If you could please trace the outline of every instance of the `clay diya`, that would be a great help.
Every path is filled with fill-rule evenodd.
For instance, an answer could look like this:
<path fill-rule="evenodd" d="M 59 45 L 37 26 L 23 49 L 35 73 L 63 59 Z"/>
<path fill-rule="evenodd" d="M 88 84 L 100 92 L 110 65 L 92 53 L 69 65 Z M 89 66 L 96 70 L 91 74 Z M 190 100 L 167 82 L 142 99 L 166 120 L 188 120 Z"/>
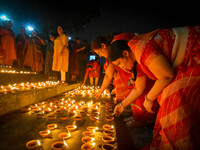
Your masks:
<path fill-rule="evenodd" d="M 82 142 L 85 143 L 92 143 L 94 140 L 94 138 L 92 138 L 89 136 L 85 136 L 82 138 Z"/>
<path fill-rule="evenodd" d="M 108 129 L 103 131 L 104 134 L 109 136 L 113 135 L 115 131 L 113 130 Z"/>
<path fill-rule="evenodd" d="M 83 150 L 93 150 L 95 147 L 95 143 L 86 143 L 82 145 L 81 148 Z"/>
<path fill-rule="evenodd" d="M 73 131 L 77 129 L 77 126 L 73 125 L 70 125 L 66 126 L 66 129 L 69 131 Z"/>
<path fill-rule="evenodd" d="M 39 140 L 32 140 L 26 143 L 26 148 L 30 150 L 33 150 L 40 146 L 41 146 L 41 144 Z"/>
<path fill-rule="evenodd" d="M 24 113 L 28 112 L 29 110 L 29 108 L 23 108 L 20 110 Z"/>
<path fill-rule="evenodd" d="M 110 136 L 106 135 L 107 136 L 102 137 L 102 139 L 105 143 L 109 143 L 114 142 L 114 138 Z"/>
<path fill-rule="evenodd" d="M 62 114 L 64 112 L 60 109 L 58 110 L 56 110 L 57 115 L 58 114 Z"/>
<path fill-rule="evenodd" d="M 103 124 L 103 129 L 106 130 L 111 129 L 111 125 L 105 124 L 104 126 Z"/>
<path fill-rule="evenodd" d="M 85 111 L 81 111 L 80 114 L 81 116 L 85 116 L 86 114 L 86 112 Z"/>
<path fill-rule="evenodd" d="M 99 112 L 91 112 L 92 117 L 93 116 L 95 116 L 99 115 Z"/>
<path fill-rule="evenodd" d="M 91 136 L 89 137 L 94 136 L 94 133 L 96 132 L 88 131 L 84 131 L 81 133 L 85 136 Z"/>
<path fill-rule="evenodd" d="M 49 136 L 50 135 L 50 131 L 48 130 L 43 130 L 45 131 L 40 131 L 39 134 L 42 135 L 40 136 L 44 138 Z"/>
<path fill-rule="evenodd" d="M 95 116 L 91 116 L 90 119 L 93 121 L 99 120 L 99 118 Z"/>
<path fill-rule="evenodd" d="M 52 149 L 55 150 L 64 150 L 65 149 L 65 145 L 64 145 L 63 141 L 58 141 L 52 144 Z"/>
<path fill-rule="evenodd" d="M 36 118 L 42 118 L 44 115 L 40 113 L 35 115 L 38 117 Z"/>
<path fill-rule="evenodd" d="M 111 113 L 105 113 L 106 117 L 112 117 L 114 115 Z"/>
<path fill-rule="evenodd" d="M 56 119 L 56 116 L 55 116 L 51 115 L 53 116 L 48 116 L 49 121 L 50 120 L 52 120 Z"/>
<path fill-rule="evenodd" d="M 61 120 L 65 120 L 69 118 L 68 116 L 61 116 L 60 118 Z"/>
<path fill-rule="evenodd" d="M 62 133 L 58 133 L 60 134 L 58 135 L 60 139 L 65 140 L 71 137 L 71 136 L 70 132 L 60 132 Z"/>
<path fill-rule="evenodd" d="M 106 120 L 110 122 L 114 120 L 114 117 L 105 117 Z"/>
<path fill-rule="evenodd" d="M 74 118 L 76 121 L 80 121 L 83 120 L 83 117 L 79 116 L 75 116 Z"/>
<path fill-rule="evenodd" d="M 114 145 L 110 144 L 104 144 L 103 146 L 102 144 L 102 149 L 105 150 L 115 150 L 116 148 Z"/>
<path fill-rule="evenodd" d="M 57 125 L 55 124 L 51 124 L 47 125 L 47 127 L 49 130 L 53 130 L 57 128 Z"/>
<path fill-rule="evenodd" d="M 86 128 L 90 131 L 98 130 L 98 127 L 93 126 L 89 126 Z"/>

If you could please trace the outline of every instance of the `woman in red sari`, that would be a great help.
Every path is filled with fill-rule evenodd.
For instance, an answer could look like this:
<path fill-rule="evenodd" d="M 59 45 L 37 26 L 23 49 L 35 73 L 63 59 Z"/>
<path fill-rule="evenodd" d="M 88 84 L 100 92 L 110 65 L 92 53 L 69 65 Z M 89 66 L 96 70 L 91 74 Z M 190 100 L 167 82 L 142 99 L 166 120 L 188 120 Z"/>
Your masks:
<path fill-rule="evenodd" d="M 153 139 L 149 149 L 162 149 L 167 150 L 176 149 L 180 150 L 199 149 L 200 137 L 199 139 L 200 131 L 200 126 L 199 128 L 200 120 L 199 118 L 200 114 L 200 50 L 200 31 L 198 26 L 194 27 L 187 27 L 156 30 L 150 33 L 144 34 L 133 38 L 128 44 L 132 51 L 130 51 L 123 49 L 120 50 L 115 48 L 117 43 L 113 43 L 113 47 L 110 49 L 110 53 L 109 55 L 113 62 L 118 64 L 122 63 L 126 57 L 130 57 L 133 59 L 133 63 L 137 61 L 146 75 L 155 81 L 154 85 L 145 97 L 144 106 L 146 110 L 153 113 L 152 108 L 153 101 L 157 98 L 160 107 L 158 113 L 153 133 Z M 116 106 L 114 111 L 119 115 L 123 112 L 124 108 L 130 103 L 136 99 L 141 93 L 137 93 L 137 89 L 132 90 L 128 97 L 118 105 Z"/>
<path fill-rule="evenodd" d="M 99 92 L 96 94 L 96 98 L 98 99 L 102 93 L 108 86 L 114 76 L 114 83 L 116 91 L 116 95 L 117 103 L 121 102 L 127 97 L 134 87 L 135 81 L 134 82 L 135 78 L 137 81 L 147 77 L 144 74 L 139 65 L 131 66 L 130 67 L 120 66 L 115 65 L 107 61 L 106 75 L 105 76 L 101 87 Z M 155 121 L 156 115 L 157 114 L 152 114 L 146 111 L 143 105 L 144 99 L 144 94 L 143 95 L 131 104 L 133 115 L 133 119 L 131 123 L 131 127 L 137 127 L 146 125 L 146 123 L 149 123 Z M 126 44 L 124 48 L 127 47 L 127 41 L 128 41 L 136 35 L 132 33 L 122 33 L 118 35 L 116 35 L 113 39 L 111 43 L 112 43 L 118 40 L 122 40 L 122 41 L 126 42 Z M 105 52 L 105 48 L 110 46 L 107 44 L 102 43 L 103 50 L 101 49 L 99 50 L 94 48 L 95 52 L 99 53 L 100 55 L 107 56 L 108 50 L 106 54 Z M 152 83 L 153 82 L 148 79 L 148 87 L 151 87 Z M 144 93 L 146 93 L 147 93 L 150 88 L 146 88 Z M 157 107 L 156 102 L 155 103 L 154 107 L 156 108 Z M 132 84 L 130 84 L 130 81 L 132 81 Z"/>

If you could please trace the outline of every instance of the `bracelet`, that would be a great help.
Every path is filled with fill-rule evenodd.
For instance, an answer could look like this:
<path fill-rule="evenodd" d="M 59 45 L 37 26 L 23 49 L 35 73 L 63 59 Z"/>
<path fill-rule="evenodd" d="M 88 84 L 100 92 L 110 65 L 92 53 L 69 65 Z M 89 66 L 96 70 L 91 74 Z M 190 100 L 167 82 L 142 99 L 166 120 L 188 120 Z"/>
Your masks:
<path fill-rule="evenodd" d="M 149 103 L 153 103 L 153 101 L 148 99 L 146 94 L 145 96 L 145 100 Z"/>
<path fill-rule="evenodd" d="M 121 102 L 120 105 L 124 108 L 125 110 L 125 108 Z"/>

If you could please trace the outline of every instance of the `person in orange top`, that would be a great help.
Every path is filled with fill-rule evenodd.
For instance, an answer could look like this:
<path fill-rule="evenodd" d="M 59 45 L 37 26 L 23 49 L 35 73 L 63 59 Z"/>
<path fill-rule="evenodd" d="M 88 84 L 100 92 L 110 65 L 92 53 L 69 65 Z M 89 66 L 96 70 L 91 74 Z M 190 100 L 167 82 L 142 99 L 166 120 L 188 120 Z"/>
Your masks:
<path fill-rule="evenodd" d="M 12 22 L 10 21 L 5 21 L 3 22 L 4 26 L 0 26 L 0 48 L 4 54 L 2 55 L 4 55 L 1 59 L 3 65 L 7 65 L 12 66 L 13 62 L 13 61 L 17 59 L 16 50 L 15 41 L 15 37 L 14 33 L 11 29 L 12 25 Z"/>
<path fill-rule="evenodd" d="M 45 42 L 38 36 L 36 31 L 33 31 L 32 33 L 32 37 L 28 40 L 27 45 L 28 43 L 27 50 L 27 51 L 25 55 L 24 62 L 24 66 L 30 66 L 32 71 L 36 72 L 40 73 L 39 72 L 43 70 L 43 65 L 44 63 L 42 51 L 42 45 L 45 45 Z"/>
<path fill-rule="evenodd" d="M 99 92 L 96 95 L 97 100 L 101 95 L 102 92 L 106 89 L 113 78 L 114 76 L 114 82 L 115 86 L 117 103 L 119 103 L 125 99 L 129 94 L 135 86 L 135 80 L 138 79 L 143 78 L 144 74 L 139 65 L 135 65 L 135 67 L 126 67 L 118 66 L 112 63 L 108 62 L 107 61 L 108 66 L 106 70 L 106 74 Z M 152 114 L 146 111 L 143 105 L 144 99 L 144 95 L 143 95 L 135 101 L 132 105 L 133 119 L 131 123 L 131 127 L 135 127 L 147 125 L 145 124 L 148 123 L 155 121 L 156 115 L 156 113 Z M 115 36 L 113 39 L 112 43 L 118 40 L 121 40 L 127 43 L 127 40 L 128 41 L 136 35 L 134 34 L 126 33 L 122 33 L 120 34 Z M 150 88 L 152 84 L 152 81 L 148 80 L 149 84 L 148 84 Z M 157 106 L 156 101 L 154 106 L 155 110 Z M 148 93 L 149 88 L 148 88 L 144 90 Z M 129 46 L 126 43 L 125 48 Z"/>
<path fill-rule="evenodd" d="M 125 49 L 121 48 L 122 41 L 116 41 L 110 46 L 109 57 L 112 63 L 125 66 L 133 64 L 137 61 L 144 73 L 151 79 L 155 80 L 154 84 L 148 93 L 147 93 L 143 104 L 148 112 L 153 113 L 154 111 L 152 110 L 153 102 L 157 99 L 160 106 L 157 116 L 155 125 L 154 127 L 152 143 L 144 148 L 149 149 L 165 149 L 163 150 L 173 149 L 177 150 L 200 149 L 200 137 L 199 139 L 200 131 L 199 125 L 200 123 L 199 115 L 200 116 L 200 61 L 200 26 L 195 26 L 193 27 L 183 27 L 167 29 L 160 29 L 134 37 L 128 42 L 129 48 Z M 137 99 L 141 95 L 142 95 L 146 85 L 146 78 L 141 79 L 139 82 L 136 81 L 135 87 L 131 92 L 120 104 L 116 105 L 114 111 L 118 116 L 123 112 L 124 108 Z"/>
<path fill-rule="evenodd" d="M 84 85 L 86 81 L 88 76 L 89 76 L 90 80 L 90 85 L 93 85 L 93 81 L 95 78 L 95 86 L 97 86 L 99 77 L 100 75 L 100 68 L 101 70 L 99 62 L 96 58 L 95 60 L 91 60 L 87 65 L 86 71 L 83 83 L 82 85 Z"/>

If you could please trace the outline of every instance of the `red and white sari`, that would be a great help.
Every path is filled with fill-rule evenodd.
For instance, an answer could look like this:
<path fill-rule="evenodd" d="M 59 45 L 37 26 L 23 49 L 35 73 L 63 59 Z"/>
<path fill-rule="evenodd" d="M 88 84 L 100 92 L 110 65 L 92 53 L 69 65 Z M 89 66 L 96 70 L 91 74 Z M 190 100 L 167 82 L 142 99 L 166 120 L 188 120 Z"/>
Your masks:
<path fill-rule="evenodd" d="M 151 71 L 147 68 L 151 61 L 160 55 L 165 55 L 171 65 L 174 69 L 176 73 L 174 80 L 167 86 L 163 90 L 157 99 L 160 106 L 154 128 L 153 135 L 153 139 L 150 148 L 152 150 L 157 149 L 168 150 L 175 149 L 177 150 L 200 149 L 200 103 L 200 36 L 200 32 L 199 27 L 186 27 L 182 28 L 166 29 L 157 30 L 146 34 L 140 35 L 130 40 L 128 44 L 135 55 L 137 61 L 141 66 L 142 69 L 149 78 L 156 80 L 156 78 Z"/>
<path fill-rule="evenodd" d="M 132 77 L 132 72 L 128 71 L 130 70 L 123 69 L 118 66 L 114 65 L 115 69 L 115 73 L 114 80 L 116 92 L 116 97 L 117 101 L 122 101 L 127 97 L 134 87 L 136 85 L 129 85 L 127 84 L 128 80 Z M 132 110 L 133 118 L 135 121 L 146 122 L 151 122 L 155 121 L 157 113 L 151 113 L 147 112 L 143 105 L 144 101 L 145 98 L 144 98 L 147 93 L 152 86 L 154 82 L 153 80 L 147 79 L 147 88 L 146 88 L 144 93 L 136 100 L 131 104 Z M 139 65 L 136 66 L 137 78 L 140 77 L 145 76 Z M 157 109 L 158 105 L 156 101 L 154 103 L 154 108 Z"/>

